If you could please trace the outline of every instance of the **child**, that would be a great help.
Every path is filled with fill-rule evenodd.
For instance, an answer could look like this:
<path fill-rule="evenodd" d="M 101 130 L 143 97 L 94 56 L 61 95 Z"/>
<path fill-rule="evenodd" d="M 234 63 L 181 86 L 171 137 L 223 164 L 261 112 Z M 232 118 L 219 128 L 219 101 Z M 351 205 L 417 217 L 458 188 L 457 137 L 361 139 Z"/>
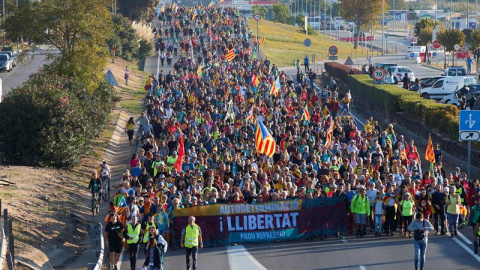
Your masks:
<path fill-rule="evenodd" d="M 383 222 L 383 218 L 385 211 L 385 203 L 382 198 L 382 193 L 378 192 L 375 200 L 373 204 L 374 209 L 375 235 L 376 236 L 380 237 L 381 235 Z"/>

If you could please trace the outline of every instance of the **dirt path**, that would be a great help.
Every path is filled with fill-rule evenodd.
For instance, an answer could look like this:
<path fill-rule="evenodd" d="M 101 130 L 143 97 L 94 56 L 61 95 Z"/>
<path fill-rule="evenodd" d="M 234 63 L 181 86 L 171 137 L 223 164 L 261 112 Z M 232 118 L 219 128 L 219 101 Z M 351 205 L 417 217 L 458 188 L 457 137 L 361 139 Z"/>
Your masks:
<path fill-rule="evenodd" d="M 91 249 L 91 244 L 87 225 L 77 221 L 77 217 L 87 220 L 91 220 L 90 206 L 90 195 L 87 189 L 89 178 L 91 174 L 103 160 L 108 160 L 112 167 L 115 179 L 120 179 L 118 175 L 135 149 L 128 146 L 128 140 L 123 128 L 130 115 L 120 104 L 131 100 L 141 102 L 135 89 L 142 89 L 146 78 L 145 73 L 131 69 L 129 87 L 125 86 L 123 79 L 124 69 L 128 63 L 118 59 L 115 64 L 109 64 L 108 68 L 112 71 L 120 86 L 115 89 L 122 100 L 111 114 L 111 119 L 102 134 L 92 142 L 92 149 L 82 160 L 80 165 L 71 170 L 62 170 L 50 168 L 41 168 L 25 166 L 6 166 L 0 167 L 0 180 L 4 180 L 14 183 L 8 186 L 0 185 L 0 197 L 4 208 L 8 209 L 9 214 L 13 219 L 13 232 L 15 239 L 15 257 L 17 264 L 15 269 L 85 269 L 88 263 L 94 261 Z M 107 212 L 107 203 L 103 203 L 101 215 L 92 220 L 102 222 Z"/>

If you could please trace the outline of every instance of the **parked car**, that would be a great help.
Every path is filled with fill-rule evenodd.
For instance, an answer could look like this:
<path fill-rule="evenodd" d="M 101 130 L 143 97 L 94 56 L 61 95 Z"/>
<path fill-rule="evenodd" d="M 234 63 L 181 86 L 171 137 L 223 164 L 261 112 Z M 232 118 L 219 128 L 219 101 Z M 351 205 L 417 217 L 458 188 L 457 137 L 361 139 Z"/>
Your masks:
<path fill-rule="evenodd" d="M 437 77 L 433 77 L 423 78 L 419 80 L 422 88 L 430 87 L 438 80 L 442 78 L 444 78 L 444 76 L 441 76 Z"/>
<path fill-rule="evenodd" d="M 381 68 L 385 70 L 387 69 L 385 68 L 391 67 L 398 66 L 398 64 L 392 63 L 375 63 L 374 67 L 377 68 Z"/>
<path fill-rule="evenodd" d="M 12 60 L 13 64 L 12 66 L 15 67 L 17 65 L 16 58 L 12 51 L 0 51 L 0 54 L 8 54 L 9 56 Z"/>
<path fill-rule="evenodd" d="M 13 66 L 13 62 L 11 58 L 7 55 L 9 54 L 0 54 L 0 70 L 4 70 L 8 71 L 8 72 L 12 70 Z"/>
<path fill-rule="evenodd" d="M 442 103 L 456 105 L 454 106 L 459 106 L 460 104 L 459 99 L 461 96 L 461 91 L 457 90 L 448 95 L 444 96 L 441 101 Z M 466 87 L 468 92 L 466 93 L 466 97 L 469 98 L 472 92 L 475 96 L 476 97 L 480 95 L 480 84 L 473 84 L 471 85 Z"/>
<path fill-rule="evenodd" d="M 445 77 L 438 80 L 430 87 L 423 88 L 422 91 L 421 96 L 425 98 L 429 98 L 437 100 L 441 100 L 444 97 L 450 94 L 459 90 L 465 86 L 469 86 L 476 83 L 475 77 L 461 77 L 455 76 L 457 77 Z"/>
<path fill-rule="evenodd" d="M 410 78 L 410 81 L 414 81 L 415 79 L 414 73 L 412 72 L 410 68 L 403 66 L 391 66 L 386 68 L 386 70 L 392 74 L 393 78 L 394 84 L 399 84 L 397 83 L 402 82 L 403 78 L 405 75 L 405 73 L 407 73 L 409 78 Z"/>
<path fill-rule="evenodd" d="M 444 75 L 447 76 L 467 76 L 467 73 L 465 68 L 463 67 L 448 67 L 445 71 Z"/>

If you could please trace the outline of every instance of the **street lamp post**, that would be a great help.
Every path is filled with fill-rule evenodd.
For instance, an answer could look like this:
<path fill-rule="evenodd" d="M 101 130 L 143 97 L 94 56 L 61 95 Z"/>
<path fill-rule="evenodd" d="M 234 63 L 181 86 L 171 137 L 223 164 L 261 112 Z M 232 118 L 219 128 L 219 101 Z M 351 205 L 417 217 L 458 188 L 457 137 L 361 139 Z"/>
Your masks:
<path fill-rule="evenodd" d="M 324 25 L 323 23 L 324 33 L 324 39 L 326 39 L 326 20 L 327 4 L 327 0 L 325 0 L 324 16 L 324 21 L 323 19 Z"/>

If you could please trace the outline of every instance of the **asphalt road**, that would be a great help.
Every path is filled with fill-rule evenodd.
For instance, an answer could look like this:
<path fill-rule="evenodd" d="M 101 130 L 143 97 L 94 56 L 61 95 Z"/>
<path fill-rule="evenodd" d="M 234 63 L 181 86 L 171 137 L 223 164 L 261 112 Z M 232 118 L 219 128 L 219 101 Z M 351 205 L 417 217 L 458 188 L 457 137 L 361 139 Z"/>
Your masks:
<path fill-rule="evenodd" d="M 14 69 L 9 72 L 5 71 L 0 71 L 0 77 L 2 81 L 2 87 L 3 93 L 0 93 L 0 96 L 4 96 L 8 94 L 12 89 L 20 86 L 28 79 L 31 74 L 35 73 L 38 69 L 44 65 L 49 63 L 50 61 L 47 56 L 48 53 L 55 53 L 55 51 L 50 51 L 38 49 L 31 53 L 28 58 L 22 63 L 18 63 Z"/>

